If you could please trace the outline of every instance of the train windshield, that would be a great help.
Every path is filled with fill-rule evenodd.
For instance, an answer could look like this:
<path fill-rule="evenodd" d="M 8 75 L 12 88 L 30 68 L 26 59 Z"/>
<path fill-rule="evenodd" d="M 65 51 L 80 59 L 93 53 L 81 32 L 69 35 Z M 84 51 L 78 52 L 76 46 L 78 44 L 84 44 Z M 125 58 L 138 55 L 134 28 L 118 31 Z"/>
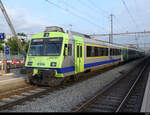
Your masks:
<path fill-rule="evenodd" d="M 44 40 L 42 39 L 33 39 L 31 42 L 29 53 L 29 56 L 39 56 L 43 55 L 43 46 Z"/>
<path fill-rule="evenodd" d="M 29 56 L 60 56 L 61 51 L 62 47 L 62 42 L 63 38 L 59 37 L 60 38 L 54 38 L 38 39 L 33 39 L 31 42 L 31 44 L 29 52 Z"/>
<path fill-rule="evenodd" d="M 49 38 L 51 39 L 46 39 L 45 48 L 45 55 L 48 56 L 60 56 L 62 45 L 62 38 Z"/>

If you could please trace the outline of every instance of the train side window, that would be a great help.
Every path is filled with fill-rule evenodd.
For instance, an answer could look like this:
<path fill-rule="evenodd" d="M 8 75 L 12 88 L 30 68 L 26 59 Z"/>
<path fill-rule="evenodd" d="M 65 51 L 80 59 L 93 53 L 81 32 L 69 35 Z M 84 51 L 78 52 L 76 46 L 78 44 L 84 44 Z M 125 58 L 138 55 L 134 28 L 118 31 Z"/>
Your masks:
<path fill-rule="evenodd" d="M 112 56 L 114 56 L 114 49 L 112 49 Z"/>
<path fill-rule="evenodd" d="M 104 48 L 101 48 L 101 56 L 104 56 Z"/>
<path fill-rule="evenodd" d="M 72 56 L 72 44 L 68 44 L 68 56 Z"/>
<path fill-rule="evenodd" d="M 120 55 L 120 49 L 118 49 L 118 55 Z"/>
<path fill-rule="evenodd" d="M 115 54 L 117 57 L 118 53 L 118 49 L 115 49 Z"/>
<path fill-rule="evenodd" d="M 106 54 L 105 52 L 106 55 L 104 56 L 108 56 L 108 48 L 104 48 L 106 49 Z"/>
<path fill-rule="evenodd" d="M 82 57 L 82 46 L 80 46 L 80 57 Z"/>
<path fill-rule="evenodd" d="M 77 57 L 79 57 L 79 46 L 77 46 Z"/>
<path fill-rule="evenodd" d="M 112 56 L 112 48 L 110 48 L 110 56 Z"/>
<path fill-rule="evenodd" d="M 106 48 L 103 48 L 103 56 L 106 56 Z"/>
<path fill-rule="evenodd" d="M 106 56 L 106 48 L 103 48 L 103 56 Z"/>
<path fill-rule="evenodd" d="M 87 57 L 91 57 L 92 55 L 92 47 L 91 46 L 87 46 L 86 49 L 87 49 L 86 52 L 87 53 Z"/>
<path fill-rule="evenodd" d="M 119 55 L 121 55 L 121 49 L 119 49 Z"/>
<path fill-rule="evenodd" d="M 118 56 L 118 49 L 116 49 L 116 56 Z"/>
<path fill-rule="evenodd" d="M 102 50 L 99 46 L 98 50 L 99 54 L 97 55 L 102 56 Z"/>
<path fill-rule="evenodd" d="M 116 57 L 118 54 L 118 49 L 116 49 Z"/>
<path fill-rule="evenodd" d="M 118 57 L 118 49 L 116 49 L 116 54 Z"/>
<path fill-rule="evenodd" d="M 93 56 L 99 56 L 98 53 L 98 47 L 94 47 L 94 51 L 95 55 Z"/>
<path fill-rule="evenodd" d="M 112 47 L 112 57 L 114 54 L 114 49 Z"/>

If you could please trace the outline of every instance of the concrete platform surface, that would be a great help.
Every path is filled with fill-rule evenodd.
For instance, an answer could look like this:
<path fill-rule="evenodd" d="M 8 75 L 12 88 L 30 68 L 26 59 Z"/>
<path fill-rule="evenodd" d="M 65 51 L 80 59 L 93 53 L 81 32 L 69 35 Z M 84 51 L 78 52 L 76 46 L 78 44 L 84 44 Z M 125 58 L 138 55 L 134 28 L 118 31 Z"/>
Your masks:
<path fill-rule="evenodd" d="M 5 74 L 3 75 L 5 76 L 0 76 L 0 93 L 2 93 L 12 90 L 19 88 L 20 88 L 24 87 L 28 85 L 27 82 L 27 75 L 23 74 L 21 74 L 19 73 L 20 69 L 14 69 L 16 70 L 11 70 L 11 73 Z"/>
<path fill-rule="evenodd" d="M 150 112 L 150 71 L 149 73 L 149 77 L 147 82 L 147 86 L 146 87 L 144 96 L 142 105 L 141 110 L 141 112 Z"/>

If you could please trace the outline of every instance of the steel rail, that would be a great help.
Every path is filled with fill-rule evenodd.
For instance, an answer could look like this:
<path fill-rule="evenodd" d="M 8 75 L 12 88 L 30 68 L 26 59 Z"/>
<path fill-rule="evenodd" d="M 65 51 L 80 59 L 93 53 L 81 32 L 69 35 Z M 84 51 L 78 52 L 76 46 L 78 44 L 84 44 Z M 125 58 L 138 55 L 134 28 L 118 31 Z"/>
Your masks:
<path fill-rule="evenodd" d="M 78 108 L 73 112 L 83 112 L 89 105 L 93 103 L 106 91 L 117 83 L 123 78 L 125 77 L 123 76 L 125 76 L 131 71 L 128 72 L 124 75 L 119 77 L 114 80 L 100 91 L 99 93 L 90 99 Z"/>
<path fill-rule="evenodd" d="M 129 96 L 133 90 L 135 86 L 138 82 L 142 74 L 146 68 L 148 64 L 144 66 L 144 67 L 138 76 L 136 80 L 130 89 L 121 103 L 115 112 L 119 112 L 123 106 Z"/>
<path fill-rule="evenodd" d="M 108 90 L 117 83 L 123 78 L 125 77 L 123 76 L 125 76 L 130 72 L 132 71 L 130 71 L 128 72 L 124 75 L 120 77 L 113 81 L 105 87 L 103 88 L 105 89 L 103 89 L 93 97 L 87 101 L 85 102 L 83 102 L 85 103 L 79 106 L 81 107 L 79 107 L 73 111 L 76 112 L 83 112 L 85 110 L 92 104 L 102 95 L 104 95 L 102 94 Z M 118 112 L 120 109 L 122 105 L 123 105 L 131 91 L 132 91 L 134 87 L 140 78 L 141 76 L 148 64 L 146 64 L 142 70 L 142 72 L 141 70 L 136 80 L 133 84 L 128 92 L 123 100 L 122 102 L 121 100 L 121 104 L 118 106 L 116 111 L 114 112 Z"/>

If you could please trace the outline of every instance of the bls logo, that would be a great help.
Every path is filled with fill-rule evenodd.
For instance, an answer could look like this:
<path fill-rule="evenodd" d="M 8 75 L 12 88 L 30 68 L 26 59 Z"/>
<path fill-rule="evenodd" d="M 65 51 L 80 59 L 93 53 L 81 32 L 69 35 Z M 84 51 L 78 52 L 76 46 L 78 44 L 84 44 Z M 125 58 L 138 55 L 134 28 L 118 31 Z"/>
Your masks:
<path fill-rule="evenodd" d="M 43 63 L 37 63 L 38 66 L 45 66 L 45 64 Z"/>

